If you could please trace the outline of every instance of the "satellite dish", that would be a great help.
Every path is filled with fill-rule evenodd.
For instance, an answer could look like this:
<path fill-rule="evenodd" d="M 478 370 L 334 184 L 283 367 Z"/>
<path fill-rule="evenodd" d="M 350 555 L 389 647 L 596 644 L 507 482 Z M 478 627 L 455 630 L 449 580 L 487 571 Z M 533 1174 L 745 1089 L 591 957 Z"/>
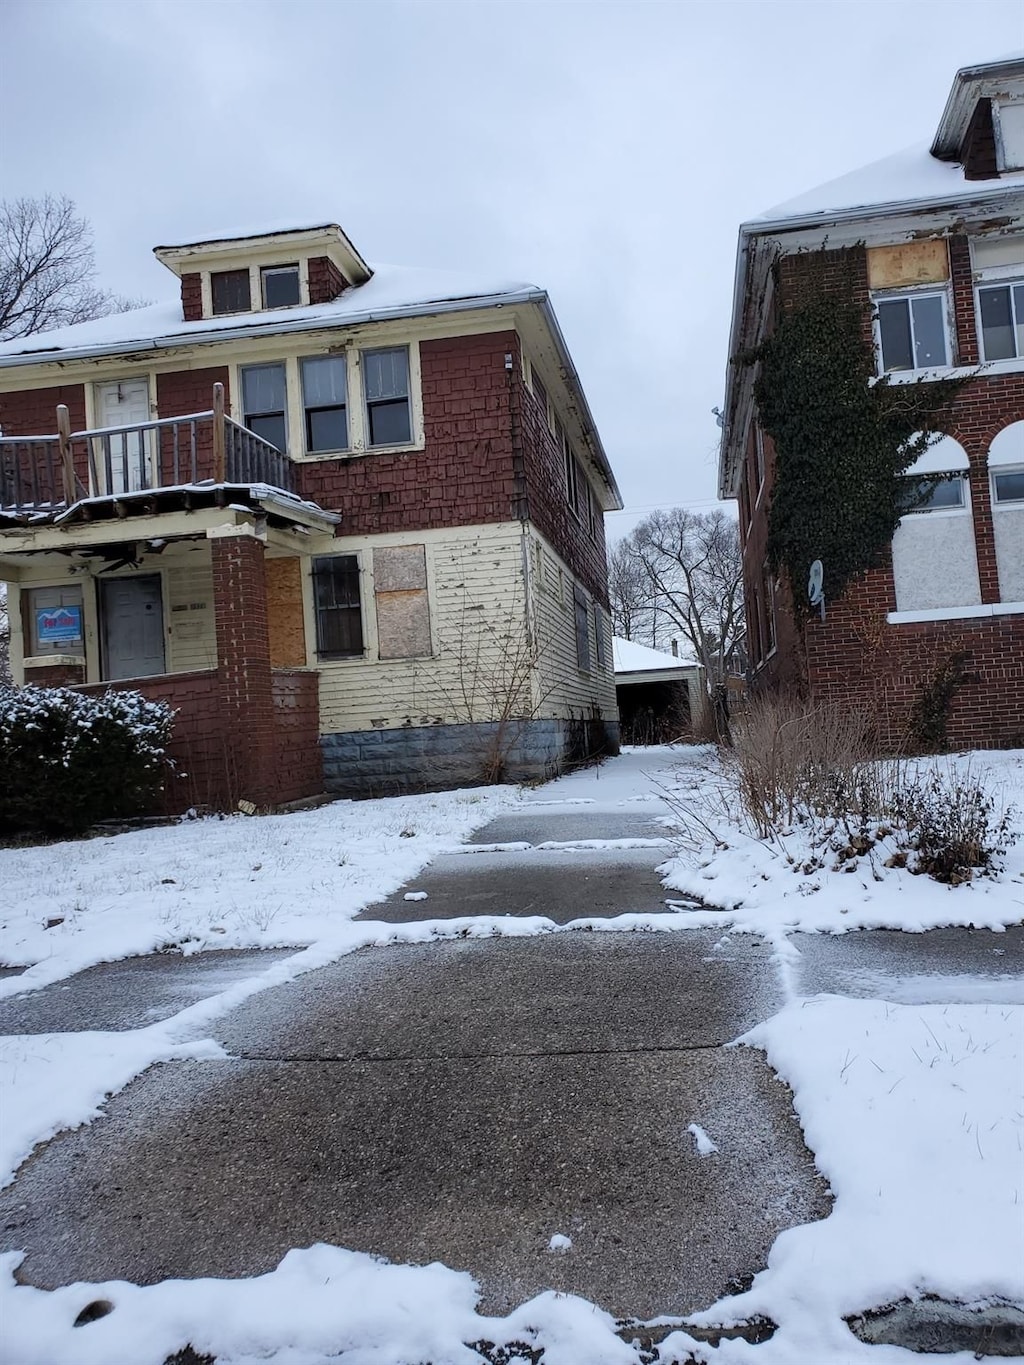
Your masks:
<path fill-rule="evenodd" d="M 824 620 L 825 612 L 824 575 L 822 560 L 815 560 L 810 566 L 808 586 L 808 596 L 811 607 L 820 607 L 822 620 Z"/>

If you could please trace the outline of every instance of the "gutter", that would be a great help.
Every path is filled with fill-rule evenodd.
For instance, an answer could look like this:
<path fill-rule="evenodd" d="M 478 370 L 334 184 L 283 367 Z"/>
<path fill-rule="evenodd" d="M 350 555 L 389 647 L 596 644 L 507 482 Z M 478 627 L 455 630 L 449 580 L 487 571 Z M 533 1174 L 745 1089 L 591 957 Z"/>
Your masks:
<path fill-rule="evenodd" d="M 206 341 L 227 342 L 302 332 L 344 329 L 371 323 L 409 317 L 424 317 L 547 300 L 546 292 L 531 286 L 513 293 L 425 303 L 421 305 L 400 305 L 336 317 L 307 317 L 290 321 L 276 320 L 272 323 L 196 330 L 125 342 L 108 342 L 68 349 L 56 347 L 0 356 L 0 369 L 141 353 L 154 350 L 181 348 Z"/>

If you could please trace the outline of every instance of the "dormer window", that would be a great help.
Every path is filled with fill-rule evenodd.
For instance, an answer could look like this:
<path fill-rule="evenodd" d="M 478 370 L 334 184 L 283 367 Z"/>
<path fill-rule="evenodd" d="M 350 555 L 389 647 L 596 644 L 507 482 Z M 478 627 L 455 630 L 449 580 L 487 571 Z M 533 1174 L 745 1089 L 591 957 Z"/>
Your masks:
<path fill-rule="evenodd" d="M 997 105 L 994 127 L 1000 170 L 1006 172 L 1024 169 L 1024 99 Z"/>
<path fill-rule="evenodd" d="M 248 269 L 220 272 L 212 272 L 210 278 L 213 315 L 219 315 L 251 311 L 250 281 Z"/>
<path fill-rule="evenodd" d="M 263 307 L 269 309 L 299 305 L 301 298 L 299 268 L 298 263 L 280 266 L 265 267 L 261 271 L 261 279 Z"/>

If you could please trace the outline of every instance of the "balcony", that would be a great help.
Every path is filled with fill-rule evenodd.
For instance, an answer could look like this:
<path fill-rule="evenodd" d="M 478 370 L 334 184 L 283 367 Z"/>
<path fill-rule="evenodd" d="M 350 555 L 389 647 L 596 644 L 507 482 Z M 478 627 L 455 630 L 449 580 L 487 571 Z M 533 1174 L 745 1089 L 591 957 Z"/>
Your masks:
<path fill-rule="evenodd" d="M 0 519 L 7 524 L 50 522 L 63 518 L 71 508 L 84 503 L 110 504 L 120 516 L 130 503 L 167 491 L 210 493 L 220 489 L 266 486 L 289 494 L 295 492 L 293 463 L 273 445 L 225 415 L 223 385 L 216 384 L 211 410 L 127 426 L 71 432 L 67 407 L 56 409 L 56 435 L 0 436 Z"/>

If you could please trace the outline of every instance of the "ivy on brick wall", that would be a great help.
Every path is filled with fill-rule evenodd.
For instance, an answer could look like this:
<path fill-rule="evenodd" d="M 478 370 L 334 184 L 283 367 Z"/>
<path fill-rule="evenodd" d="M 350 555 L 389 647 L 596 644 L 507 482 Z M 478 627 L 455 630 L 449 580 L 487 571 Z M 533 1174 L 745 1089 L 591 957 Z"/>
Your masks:
<path fill-rule="evenodd" d="M 799 614 L 806 615 L 806 584 L 811 563 L 819 558 L 824 565 L 826 598 L 836 601 L 853 578 L 881 562 L 907 504 L 908 483 L 902 477 L 928 444 L 938 418 L 963 380 L 898 383 L 877 379 L 867 302 L 856 300 L 856 248 L 808 253 L 799 301 L 781 312 L 771 336 L 741 361 L 760 364 L 754 392 L 761 423 L 776 444 L 776 474 L 768 521 L 768 558 L 775 569 L 788 575 Z"/>

